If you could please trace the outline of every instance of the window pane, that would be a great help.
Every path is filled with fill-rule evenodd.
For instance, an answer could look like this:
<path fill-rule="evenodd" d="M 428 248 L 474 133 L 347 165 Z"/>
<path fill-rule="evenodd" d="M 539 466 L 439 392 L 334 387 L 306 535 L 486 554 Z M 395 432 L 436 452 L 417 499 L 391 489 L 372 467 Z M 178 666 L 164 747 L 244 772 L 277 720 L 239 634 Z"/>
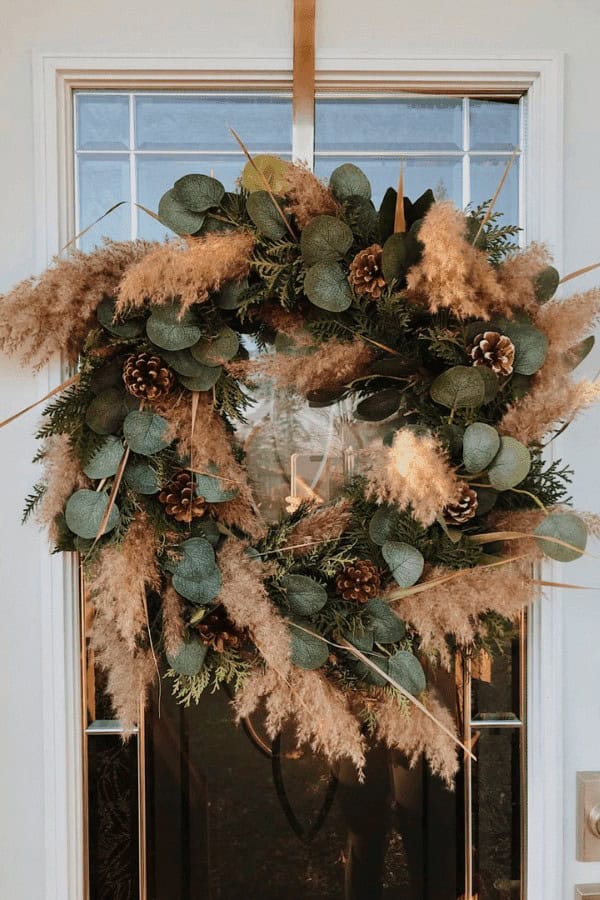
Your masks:
<path fill-rule="evenodd" d="M 478 204 L 493 197 L 496 191 L 510 157 L 504 156 L 496 157 L 476 156 L 471 158 L 471 199 L 474 204 Z M 517 158 L 513 163 L 510 171 L 496 204 L 496 210 L 503 214 L 503 222 L 507 224 L 519 224 L 519 168 L 520 162 Z"/>
<path fill-rule="evenodd" d="M 121 95 L 79 94 L 76 97 L 76 116 L 77 148 L 82 150 L 115 149 L 127 149 L 129 145 L 129 97 Z"/>
<path fill-rule="evenodd" d="M 118 202 L 130 200 L 129 156 L 87 154 L 78 157 L 79 221 L 79 229 L 83 230 Z M 81 238 L 79 245 L 81 249 L 88 251 L 99 244 L 103 234 L 115 240 L 127 240 L 131 238 L 130 215 L 130 207 L 127 203 L 115 211 Z"/>
<path fill-rule="evenodd" d="M 475 150 L 510 150 L 519 145 L 519 105 L 515 103 L 505 103 L 493 101 L 470 100 L 470 149 Z"/>
<path fill-rule="evenodd" d="M 404 164 L 404 188 L 406 196 L 414 200 L 428 188 L 432 188 L 438 198 L 448 198 L 462 208 L 462 163 L 460 158 L 456 159 L 432 158 L 420 157 L 405 159 Z M 315 164 L 315 171 L 320 178 L 327 180 L 336 167 L 347 162 L 353 163 L 363 170 L 371 182 L 373 203 L 378 206 L 387 188 L 398 183 L 400 168 L 400 160 L 395 158 L 353 157 L 343 157 L 317 157 Z"/>
<path fill-rule="evenodd" d="M 517 718 L 525 712 L 520 710 L 520 693 L 519 689 L 520 675 L 519 648 L 520 641 L 515 638 L 507 643 L 500 652 L 495 653 L 493 658 L 488 657 L 474 658 L 472 665 L 472 714 L 474 719 L 506 719 Z"/>
<path fill-rule="evenodd" d="M 460 150 L 462 146 L 462 100 L 423 99 L 419 100 L 401 99 L 375 99 L 366 97 L 355 99 L 317 99 L 315 115 L 316 150 L 381 150 Z"/>
<path fill-rule="evenodd" d="M 291 100 L 287 98 L 256 96 L 225 97 L 221 96 L 142 96 L 136 96 L 136 148 L 143 149 L 237 150 L 238 146 L 229 129 L 234 128 L 251 151 L 291 152 Z"/>

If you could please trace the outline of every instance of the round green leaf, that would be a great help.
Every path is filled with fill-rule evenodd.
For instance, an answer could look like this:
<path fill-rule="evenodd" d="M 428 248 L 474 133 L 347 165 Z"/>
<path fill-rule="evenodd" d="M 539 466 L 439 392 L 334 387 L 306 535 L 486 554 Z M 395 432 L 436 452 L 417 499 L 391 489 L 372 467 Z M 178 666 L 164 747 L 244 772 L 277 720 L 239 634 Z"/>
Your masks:
<path fill-rule="evenodd" d="M 404 622 L 384 600 L 379 598 L 371 598 L 365 606 L 370 618 L 375 642 L 380 643 L 394 643 L 403 639 L 406 633 L 406 626 Z"/>
<path fill-rule="evenodd" d="M 218 524 L 212 519 L 205 517 L 200 520 L 195 522 L 194 526 L 197 531 L 201 532 L 202 535 L 213 547 L 217 547 L 221 538 L 221 533 L 219 530 Z"/>
<path fill-rule="evenodd" d="M 572 561 L 580 557 L 585 549 L 587 541 L 587 527 L 584 521 L 573 513 L 555 513 L 546 517 L 536 529 L 537 542 L 546 556 L 561 562 L 567 562 Z M 571 546 L 567 547 L 549 540 L 543 540 L 548 537 L 563 541 Z"/>
<path fill-rule="evenodd" d="M 224 325 L 214 337 L 204 337 L 189 350 L 196 361 L 205 366 L 212 367 L 220 366 L 225 361 L 232 359 L 238 351 L 239 347 L 239 338 L 235 331 Z"/>
<path fill-rule="evenodd" d="M 178 304 L 171 304 L 166 306 L 154 307 L 153 311 L 146 324 L 146 332 L 150 340 L 158 347 L 170 351 L 176 351 L 188 348 L 197 343 L 201 336 L 202 332 L 192 313 L 188 311 L 182 315 Z"/>
<path fill-rule="evenodd" d="M 197 639 L 193 639 L 188 641 L 184 641 L 173 654 L 166 653 L 167 660 L 171 668 L 181 675 L 192 677 L 200 671 L 203 665 L 207 652 L 207 646 Z"/>
<path fill-rule="evenodd" d="M 393 680 L 415 697 L 419 695 L 426 689 L 427 684 L 425 674 L 420 662 L 414 654 L 408 651 L 400 650 L 395 653 L 388 661 L 388 673 Z"/>
<path fill-rule="evenodd" d="M 234 498 L 238 492 L 237 488 L 227 489 L 224 482 L 217 477 L 213 476 L 195 473 L 196 490 L 196 494 L 203 497 L 207 503 L 217 503 L 226 502 Z"/>
<path fill-rule="evenodd" d="M 353 660 L 353 666 L 357 675 L 363 680 L 369 684 L 382 687 L 387 685 L 388 683 L 385 677 L 377 672 L 369 665 L 359 660 Z M 385 673 L 388 674 L 388 659 L 377 656 L 372 662 Z"/>
<path fill-rule="evenodd" d="M 366 175 L 356 165 L 349 163 L 345 163 L 334 170 L 331 174 L 329 182 L 329 188 L 337 199 L 341 201 L 352 196 L 360 196 L 370 200 L 371 196 L 371 185 Z"/>
<path fill-rule="evenodd" d="M 363 633 L 358 635 L 350 632 L 345 632 L 344 637 L 358 649 L 364 652 L 369 652 L 373 649 L 374 643 L 374 635 L 372 630 L 367 630 Z"/>
<path fill-rule="evenodd" d="M 180 376 L 179 380 L 189 391 L 206 391 L 212 388 L 218 381 L 222 373 L 222 367 L 218 366 L 215 367 L 203 366 L 202 371 L 191 377 Z"/>
<path fill-rule="evenodd" d="M 466 428 L 463 439 L 463 460 L 467 471 L 471 473 L 483 471 L 492 461 L 500 449 L 500 437 L 495 428 L 484 423 L 476 422 Z"/>
<path fill-rule="evenodd" d="M 382 273 L 388 285 L 395 281 L 403 281 L 409 269 L 419 261 L 422 250 L 422 243 L 410 232 L 403 233 L 399 232 L 391 235 L 384 244 L 382 258 Z"/>
<path fill-rule="evenodd" d="M 129 413 L 123 424 L 123 431 L 127 444 L 133 452 L 143 456 L 152 456 L 168 446 L 172 442 L 172 438 L 165 438 L 169 427 L 167 420 L 147 410 L 143 411 L 136 410 Z"/>
<path fill-rule="evenodd" d="M 314 614 L 324 607 L 327 602 L 328 597 L 326 589 L 315 580 L 307 576 L 291 574 L 282 579 L 282 586 L 286 592 L 289 605 L 293 613 L 300 616 L 309 616 Z"/>
<path fill-rule="evenodd" d="M 371 244 L 379 241 L 380 237 L 378 215 L 373 202 L 363 197 L 354 195 L 344 200 L 343 207 L 345 220 L 351 230 L 356 241 L 360 245 Z"/>
<path fill-rule="evenodd" d="M 300 245 L 303 258 L 308 267 L 320 261 L 334 261 L 340 259 L 349 249 L 353 242 L 353 233 L 347 224 L 334 216 L 326 215 L 321 215 L 310 221 L 302 231 Z"/>
<path fill-rule="evenodd" d="M 381 421 L 396 413 L 399 409 L 402 398 L 402 394 L 396 389 L 385 389 L 366 398 L 359 402 L 356 408 L 356 417 L 365 421 Z"/>
<path fill-rule="evenodd" d="M 103 443 L 95 452 L 88 463 L 83 470 L 87 477 L 96 480 L 111 477 L 117 472 L 120 463 L 124 452 L 124 448 L 121 439 L 113 435 L 108 435 Z"/>
<path fill-rule="evenodd" d="M 189 348 L 176 351 L 168 351 L 161 349 L 160 354 L 164 361 L 177 373 L 186 377 L 194 377 L 201 376 L 205 373 L 206 366 L 196 360 L 192 355 Z"/>
<path fill-rule="evenodd" d="M 197 605 L 206 605 L 211 603 L 218 595 L 221 589 L 222 581 L 220 573 L 216 568 L 211 572 L 203 577 L 200 581 L 190 577 L 177 574 L 173 575 L 172 580 L 173 586 L 178 593 L 186 599 Z"/>
<path fill-rule="evenodd" d="M 76 492 L 68 499 L 65 509 L 65 520 L 69 530 L 78 536 L 85 539 L 95 539 L 102 522 L 109 500 L 108 495 L 104 492 L 83 489 Z M 118 507 L 115 503 L 112 508 L 103 534 L 106 534 L 115 528 L 119 521 L 120 515 Z"/>
<path fill-rule="evenodd" d="M 179 201 L 174 191 L 171 189 L 164 194 L 159 202 L 158 213 L 158 217 L 162 224 L 181 235 L 194 234 L 201 229 L 205 218 L 204 214 L 190 211 Z"/>
<path fill-rule="evenodd" d="M 381 546 L 386 542 L 390 540 L 396 529 L 396 513 L 392 508 L 384 504 L 374 514 L 369 523 L 369 538 L 376 544 Z"/>
<path fill-rule="evenodd" d="M 196 604 L 201 605 L 207 604 L 213 601 L 219 593 L 222 584 L 220 573 L 216 565 L 213 547 L 205 538 L 195 537 L 184 541 L 180 547 L 182 558 L 174 567 L 172 579 L 175 590 L 185 598 Z"/>
<path fill-rule="evenodd" d="M 291 660 L 293 664 L 301 668 L 309 670 L 317 669 L 324 665 L 329 655 L 329 650 L 326 642 L 313 634 L 310 634 L 290 623 L 290 634 Z M 309 620 L 298 620 L 298 624 L 312 632 L 315 630 Z"/>
<path fill-rule="evenodd" d="M 274 194 L 285 190 L 287 171 L 290 164 L 279 157 L 267 154 L 259 154 L 246 164 L 242 172 L 240 182 L 245 191 L 250 193 L 265 190 L 265 178 Z"/>
<path fill-rule="evenodd" d="M 513 367 L 515 373 L 526 375 L 531 375 L 538 371 L 544 363 L 547 355 L 549 342 L 547 336 L 532 325 L 525 323 L 509 322 L 502 324 L 501 328 L 503 333 L 508 336 L 515 346 L 515 357 Z"/>
<path fill-rule="evenodd" d="M 85 420 L 90 429 L 98 434 L 105 435 L 113 434 L 119 431 L 125 418 L 132 407 L 138 405 L 136 400 L 117 388 L 109 388 L 100 392 L 91 402 L 86 411 Z"/>
<path fill-rule="evenodd" d="M 177 180 L 174 185 L 173 190 L 174 196 L 186 209 L 196 213 L 202 213 L 219 205 L 225 193 L 223 185 L 217 180 L 203 174 L 188 174 Z"/>
<path fill-rule="evenodd" d="M 514 438 L 503 436 L 500 442 L 500 449 L 488 469 L 488 476 L 491 487 L 499 491 L 507 490 L 516 486 L 527 476 L 531 465 L 531 457 L 527 447 Z"/>
<path fill-rule="evenodd" d="M 440 374 L 431 385 L 430 394 L 434 401 L 450 409 L 455 409 L 469 407 L 478 407 L 483 403 L 485 396 L 485 387 L 483 378 L 478 367 L 455 366 Z"/>
<path fill-rule="evenodd" d="M 266 190 L 257 190 L 249 195 L 247 199 L 246 209 L 250 218 L 260 233 L 272 240 L 278 240 L 286 233 L 287 229 L 278 209 L 275 205 L 271 196 Z"/>
<path fill-rule="evenodd" d="M 139 494 L 148 495 L 156 494 L 160 489 L 160 485 L 157 472 L 147 461 L 130 457 L 124 471 L 123 480 L 128 487 Z"/>
<path fill-rule="evenodd" d="M 484 396 L 483 405 L 487 404 L 494 400 L 498 393 L 500 386 L 499 380 L 496 374 L 489 368 L 485 366 L 482 366 L 477 369 L 483 381 L 484 387 Z M 513 381 L 515 376 L 513 374 Z"/>
<path fill-rule="evenodd" d="M 499 494 L 493 489 L 482 487 L 475 488 L 477 496 L 477 502 L 476 515 L 480 517 L 488 514 L 495 505 Z"/>
<path fill-rule="evenodd" d="M 591 335 L 586 338 L 569 349 L 565 355 L 565 361 L 570 371 L 576 368 L 589 354 L 593 348 L 595 343 L 595 339 L 594 335 Z"/>
<path fill-rule="evenodd" d="M 228 283 L 221 289 L 220 293 L 213 297 L 213 301 L 218 308 L 229 310 L 233 310 L 238 308 L 242 302 L 243 296 L 248 288 L 248 282 L 246 278 L 238 282 L 233 281 Z"/>
<path fill-rule="evenodd" d="M 99 322 L 105 330 L 114 335 L 125 339 L 129 339 L 137 337 L 143 333 L 145 322 L 144 317 L 136 317 L 123 321 L 114 321 L 116 302 L 114 298 L 105 297 L 98 306 L 97 311 L 97 317 Z"/>
<path fill-rule="evenodd" d="M 415 584 L 421 576 L 424 568 L 424 557 L 418 549 L 404 542 L 386 541 L 382 547 L 382 554 L 395 580 L 400 587 L 407 588 Z"/>
<path fill-rule="evenodd" d="M 340 312 L 346 310 L 352 303 L 353 295 L 346 275 L 339 264 L 335 262 L 324 261 L 315 264 L 309 268 L 306 274 L 304 284 L 304 291 L 309 300 L 317 307 L 333 312 Z"/>
<path fill-rule="evenodd" d="M 553 297 L 558 287 L 560 280 L 560 276 L 557 270 L 553 266 L 549 266 L 536 276 L 535 283 L 535 291 L 538 302 L 545 303 Z"/>
<path fill-rule="evenodd" d="M 125 357 L 121 356 L 113 359 L 108 363 L 95 369 L 91 375 L 90 380 L 90 388 L 93 393 L 97 395 L 110 388 L 119 388 L 122 392 L 123 384 L 123 367 Z"/>

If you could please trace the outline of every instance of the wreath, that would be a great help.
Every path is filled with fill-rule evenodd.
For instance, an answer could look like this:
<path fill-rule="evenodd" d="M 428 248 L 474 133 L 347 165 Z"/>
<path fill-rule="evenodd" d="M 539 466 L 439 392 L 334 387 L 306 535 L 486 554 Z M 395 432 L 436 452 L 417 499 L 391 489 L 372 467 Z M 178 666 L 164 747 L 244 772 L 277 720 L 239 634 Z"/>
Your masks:
<path fill-rule="evenodd" d="M 54 391 L 37 434 L 44 474 L 25 505 L 48 527 L 56 551 L 78 551 L 95 609 L 90 637 L 97 663 L 106 670 L 115 714 L 131 731 L 139 714 L 139 702 L 165 665 L 176 697 L 185 704 L 225 682 L 234 689 L 237 717 L 247 717 L 264 702 L 268 730 L 274 737 L 288 718 L 295 720 L 297 739 L 334 761 L 347 756 L 361 771 L 371 737 L 415 760 L 424 751 L 433 770 L 451 783 L 457 766 L 458 738 L 453 717 L 434 690 L 435 666 L 450 666 L 456 650 L 484 651 L 543 587 L 532 563 L 544 556 L 564 562 L 584 554 L 588 529 L 598 529 L 598 519 L 569 510 L 569 467 L 545 460 L 544 445 L 600 392 L 593 382 L 573 380 L 572 371 L 592 348 L 591 329 L 600 308 L 599 290 L 553 300 L 560 278 L 541 244 L 518 249 L 517 228 L 503 225 L 490 202 L 462 212 L 429 190 L 413 202 L 391 187 L 376 210 L 366 174 L 350 163 L 335 169 L 327 187 L 305 168 L 271 156 L 248 157 L 236 192 L 227 192 L 217 179 L 196 173 L 183 176 L 161 199 L 157 218 L 179 236 L 164 242 L 107 242 L 90 253 L 75 251 L 1 298 L 0 347 L 38 369 L 59 351 L 77 373 Z M 346 401 L 378 438 L 358 452 L 355 472 L 332 501 L 292 498 L 276 522 L 266 522 L 235 431 L 260 384 L 294 393 L 315 407 Z"/>

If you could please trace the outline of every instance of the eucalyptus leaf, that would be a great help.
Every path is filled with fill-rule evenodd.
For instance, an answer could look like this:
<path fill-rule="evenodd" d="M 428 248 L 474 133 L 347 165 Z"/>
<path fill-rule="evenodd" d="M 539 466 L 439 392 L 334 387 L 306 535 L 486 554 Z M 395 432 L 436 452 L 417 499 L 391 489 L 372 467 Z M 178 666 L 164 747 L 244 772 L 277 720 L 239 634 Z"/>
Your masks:
<path fill-rule="evenodd" d="M 391 539 L 396 531 L 397 521 L 397 515 L 395 510 L 386 504 L 379 507 L 370 520 L 368 528 L 370 539 L 376 544 L 381 546 Z"/>
<path fill-rule="evenodd" d="M 210 390 L 218 381 L 223 371 L 221 366 L 203 366 L 202 370 L 195 375 L 190 377 L 184 376 L 179 376 L 179 380 L 184 387 L 191 391 L 196 391 L 200 392 Z"/>
<path fill-rule="evenodd" d="M 415 584 L 422 575 L 424 566 L 424 557 L 418 549 L 404 542 L 386 541 L 382 547 L 382 554 L 397 584 L 402 588 L 408 588 Z"/>
<path fill-rule="evenodd" d="M 476 408 L 483 403 L 485 396 L 485 387 L 484 380 L 478 367 L 455 366 L 441 373 L 431 385 L 430 394 L 434 401 L 450 409 L 456 409 L 469 407 Z"/>
<path fill-rule="evenodd" d="M 378 215 L 380 238 L 382 244 L 394 232 L 395 214 L 397 199 L 397 192 L 393 187 L 388 187 L 385 193 L 379 209 Z"/>
<path fill-rule="evenodd" d="M 363 652 L 368 652 L 372 651 L 374 644 L 374 634 L 372 630 L 368 629 L 360 634 L 354 634 L 350 632 L 344 632 L 344 638 L 359 650 Z"/>
<path fill-rule="evenodd" d="M 423 245 L 411 232 L 400 232 L 391 235 L 384 244 L 382 258 L 382 270 L 385 280 L 389 285 L 393 282 L 403 282 L 409 269 L 419 261 Z"/>
<path fill-rule="evenodd" d="M 195 473 L 195 484 L 196 494 L 203 497 L 206 503 L 218 503 L 230 501 L 238 494 L 238 488 L 228 489 L 224 489 L 222 481 L 217 477 L 210 475 Z"/>
<path fill-rule="evenodd" d="M 152 456 L 167 447 L 172 442 L 172 438 L 166 438 L 169 427 L 168 422 L 162 417 L 148 410 L 137 410 L 129 413 L 123 424 L 123 431 L 127 444 L 133 452 L 143 456 Z"/>
<path fill-rule="evenodd" d="M 214 337 L 207 337 L 203 338 L 191 348 L 190 352 L 194 359 L 205 366 L 212 367 L 220 366 L 225 361 L 232 359 L 238 351 L 239 347 L 239 338 L 235 331 L 227 326 L 223 326 Z"/>
<path fill-rule="evenodd" d="M 152 495 L 157 493 L 160 489 L 160 485 L 156 469 L 148 462 L 144 459 L 138 459 L 131 455 L 124 470 L 123 479 L 128 487 L 137 493 L 145 495 Z"/>
<path fill-rule="evenodd" d="M 193 523 L 195 530 L 201 532 L 201 536 L 209 542 L 213 548 L 217 547 L 220 541 L 222 535 L 216 520 L 205 517 Z"/>
<path fill-rule="evenodd" d="M 335 169 L 331 174 L 329 182 L 329 188 L 337 199 L 342 201 L 352 196 L 359 196 L 367 199 L 371 199 L 371 185 L 366 175 L 358 167 L 351 163 L 345 163 Z"/>
<path fill-rule="evenodd" d="M 382 377 L 397 378 L 401 378 L 413 374 L 417 363 L 416 359 L 408 359 L 404 356 L 400 357 L 385 358 L 376 360 L 370 365 L 369 372 Z"/>
<path fill-rule="evenodd" d="M 324 665 L 329 655 L 329 650 L 326 642 L 313 634 L 309 634 L 305 629 L 311 632 L 316 631 L 310 622 L 299 618 L 296 624 L 302 627 L 296 627 L 295 623 L 290 623 L 290 634 L 291 660 L 294 665 L 307 670 L 317 669 Z"/>
<path fill-rule="evenodd" d="M 338 263 L 325 261 L 317 263 L 309 268 L 306 274 L 304 284 L 304 291 L 309 300 L 317 307 L 333 312 L 340 312 L 346 310 L 352 303 L 353 295 L 346 275 Z"/>
<path fill-rule="evenodd" d="M 168 365 L 172 369 L 178 374 L 190 378 L 203 376 L 205 373 L 206 366 L 196 360 L 188 348 L 180 350 L 174 351 L 160 350 L 160 354 L 163 359 Z"/>
<path fill-rule="evenodd" d="M 473 473 L 485 470 L 497 454 L 500 448 L 500 437 L 496 429 L 486 423 L 476 422 L 466 428 L 463 439 L 463 461 L 468 472 Z"/>
<path fill-rule="evenodd" d="M 374 422 L 386 419 L 397 412 L 400 406 L 402 399 L 402 394 L 396 389 L 385 389 L 362 400 L 357 404 L 356 411 L 357 418 L 366 421 Z"/>
<path fill-rule="evenodd" d="M 108 435 L 104 441 L 95 452 L 83 470 L 88 478 L 95 480 L 111 477 L 116 473 L 124 453 L 124 449 L 121 439 L 113 435 Z"/>
<path fill-rule="evenodd" d="M 294 614 L 305 617 L 313 615 L 323 608 L 327 602 L 328 596 L 325 587 L 311 577 L 292 574 L 283 578 L 281 583 L 287 595 L 289 606 Z"/>
<path fill-rule="evenodd" d="M 360 660 L 354 660 L 353 664 L 356 674 L 364 681 L 371 685 L 385 687 L 388 683 L 386 678 L 378 672 L 373 669 L 371 665 L 365 663 Z M 371 661 L 386 674 L 388 673 L 388 659 L 384 657 L 378 656 Z"/>
<path fill-rule="evenodd" d="M 421 694 L 425 691 L 427 685 L 425 673 L 421 664 L 415 655 L 408 651 L 400 650 L 388 659 L 388 672 L 389 676 L 412 695 L 417 696 Z"/>
<path fill-rule="evenodd" d="M 196 344 L 201 337 L 202 331 L 193 314 L 189 311 L 182 314 L 178 303 L 169 305 L 153 307 L 153 311 L 146 324 L 146 332 L 150 340 L 159 348 L 169 351 L 176 351 L 188 348 Z"/>
<path fill-rule="evenodd" d="M 77 491 L 69 497 L 65 509 L 65 519 L 68 529 L 79 537 L 86 539 L 95 539 L 99 530 L 109 502 L 109 497 L 105 492 L 83 489 Z M 115 528 L 120 518 L 119 508 L 116 503 L 112 507 L 103 534 L 107 534 Z"/>
<path fill-rule="evenodd" d="M 569 349 L 565 355 L 565 362 L 571 372 L 574 369 L 587 357 L 594 347 L 595 341 L 594 335 L 590 335 Z"/>
<path fill-rule="evenodd" d="M 538 302 L 545 303 L 553 297 L 558 287 L 560 280 L 560 276 L 557 270 L 553 266 L 549 266 L 539 273 L 535 280 L 535 291 Z"/>
<path fill-rule="evenodd" d="M 158 209 L 158 217 L 162 224 L 169 228 L 176 233 L 182 235 L 197 233 L 202 227 L 205 217 L 203 213 L 199 213 L 193 212 L 186 208 L 177 197 L 173 189 L 171 189 L 164 194 L 161 198 Z"/>
<path fill-rule="evenodd" d="M 531 467 L 531 457 L 528 448 L 516 439 L 511 437 L 502 436 L 500 440 L 500 449 L 488 469 L 488 476 L 491 487 L 499 491 L 504 491 L 515 487 L 525 479 Z"/>
<path fill-rule="evenodd" d="M 366 605 L 366 610 L 369 615 L 371 627 L 373 629 L 374 639 L 376 643 L 394 643 L 403 639 L 406 633 L 406 626 L 404 622 L 392 609 L 387 602 L 379 598 L 371 598 Z"/>
<path fill-rule="evenodd" d="M 490 488 L 482 487 L 476 487 L 475 489 L 477 496 L 477 502 L 476 515 L 479 517 L 486 515 L 494 507 L 498 497 L 498 492 Z"/>
<path fill-rule="evenodd" d="M 515 373 L 512 377 L 510 383 L 511 392 L 514 399 L 519 399 L 525 396 L 531 388 L 532 376 L 523 375 Z"/>
<path fill-rule="evenodd" d="M 91 430 L 100 435 L 106 435 L 113 434 L 119 431 L 125 418 L 133 406 L 137 406 L 138 402 L 122 390 L 115 388 L 108 388 L 99 393 L 90 403 L 86 411 L 85 418 L 86 423 Z"/>
<path fill-rule="evenodd" d="M 98 306 L 97 311 L 97 317 L 99 322 L 105 330 L 114 335 L 124 339 L 131 339 L 139 336 L 144 332 L 145 321 L 143 317 L 135 317 L 121 321 L 118 318 L 115 322 L 115 316 L 116 300 L 113 298 L 105 297 Z"/>
<path fill-rule="evenodd" d="M 198 605 L 204 605 L 213 601 L 220 591 L 222 581 L 220 573 L 216 565 L 213 546 L 204 538 L 194 537 L 183 542 L 180 547 L 183 556 L 173 569 L 172 581 L 174 589 L 185 598 Z"/>
<path fill-rule="evenodd" d="M 231 281 L 224 285 L 219 293 L 212 297 L 215 305 L 221 309 L 232 310 L 237 309 L 241 304 L 244 294 L 248 288 L 248 282 L 246 278 L 239 281 Z"/>
<path fill-rule="evenodd" d="M 526 375 L 531 375 L 538 371 L 544 363 L 547 355 L 549 342 L 547 336 L 533 325 L 527 323 L 511 322 L 502 323 L 502 332 L 510 338 L 515 348 L 515 356 L 513 367 L 515 373 Z"/>
<path fill-rule="evenodd" d="M 240 181 L 244 190 L 250 193 L 265 190 L 265 179 L 273 192 L 278 193 L 285 189 L 287 172 L 290 164 L 277 156 L 266 154 L 260 154 L 253 157 L 252 162 L 247 162 L 243 169 Z"/>
<path fill-rule="evenodd" d="M 572 513 L 555 513 L 545 517 L 535 530 L 538 544 L 545 555 L 552 559 L 562 562 L 570 562 L 580 557 L 585 549 L 587 541 L 587 526 L 581 518 Z M 549 540 L 543 540 L 548 537 L 563 541 L 571 546 L 567 547 Z"/>
<path fill-rule="evenodd" d="M 212 208 L 219 206 L 225 193 L 224 187 L 218 180 L 203 174 L 188 174 L 177 180 L 173 188 L 174 197 L 188 210 L 197 213 L 203 213 Z"/>
<path fill-rule="evenodd" d="M 248 215 L 260 233 L 271 240 L 278 240 L 283 237 L 287 230 L 285 223 L 270 194 L 264 190 L 258 190 L 248 195 L 246 207 Z M 281 205 L 280 198 L 276 201 Z"/>
<path fill-rule="evenodd" d="M 350 248 L 353 242 L 353 234 L 348 225 L 340 219 L 329 215 L 320 215 L 311 220 L 302 231 L 300 245 L 304 261 L 308 267 L 320 261 L 333 261 L 341 259 Z"/>
<path fill-rule="evenodd" d="M 355 240 L 359 245 L 370 244 L 379 241 L 379 228 L 377 211 L 372 201 L 360 196 L 355 195 L 344 200 L 343 205 L 344 218 L 351 230 Z"/>
<path fill-rule="evenodd" d="M 189 677 L 195 676 L 201 669 L 204 663 L 208 647 L 196 638 L 182 642 L 175 652 L 166 654 L 167 660 L 171 668 L 181 675 Z"/>

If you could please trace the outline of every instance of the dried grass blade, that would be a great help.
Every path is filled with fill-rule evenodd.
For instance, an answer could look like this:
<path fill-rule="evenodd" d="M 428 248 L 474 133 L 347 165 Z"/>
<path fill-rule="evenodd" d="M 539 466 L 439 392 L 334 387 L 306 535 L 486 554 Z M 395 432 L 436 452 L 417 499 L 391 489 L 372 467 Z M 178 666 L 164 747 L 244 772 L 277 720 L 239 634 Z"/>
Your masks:
<path fill-rule="evenodd" d="M 568 274 L 559 280 L 559 284 L 563 284 L 582 275 L 583 275 L 600 267 L 600 262 L 586 266 Z"/>
<path fill-rule="evenodd" d="M 44 396 L 28 406 L 4 420 L 0 424 L 0 428 L 2 428 L 47 400 L 78 382 L 80 377 L 79 373 L 77 373 L 52 390 Z"/>
<path fill-rule="evenodd" d="M 126 464 L 130 454 L 130 448 L 127 446 L 124 451 L 115 476 L 106 508 L 101 521 L 94 541 L 90 550 L 92 550 L 100 538 L 103 534 L 109 519 L 110 514 L 115 503 L 117 494 L 122 480 Z"/>
<path fill-rule="evenodd" d="M 481 544 L 493 543 L 497 541 L 517 540 L 523 538 L 538 538 L 561 546 L 594 559 L 598 558 L 586 550 L 571 544 L 561 539 L 545 535 L 535 535 L 534 533 L 513 531 L 500 531 L 477 535 L 473 535 L 469 537 L 470 541 L 476 544 Z"/>
<path fill-rule="evenodd" d="M 405 589 L 399 588 L 385 595 L 386 602 L 401 599 L 426 591 L 431 588 L 466 575 L 474 570 L 486 569 L 498 567 L 527 559 L 529 555 L 525 555 L 513 556 L 484 565 L 457 570 L 449 574 L 438 577 L 415 585 Z"/>
<path fill-rule="evenodd" d="M 406 221 L 404 211 L 404 176 L 404 161 L 401 159 L 400 168 L 400 172 L 398 186 L 394 220 L 394 233 L 402 233 L 406 232 Z"/>
<path fill-rule="evenodd" d="M 64 245 L 58 253 L 62 253 L 75 243 L 88 232 L 97 224 L 121 206 L 129 202 L 130 201 L 122 200 L 112 206 L 94 221 L 79 232 Z"/>

